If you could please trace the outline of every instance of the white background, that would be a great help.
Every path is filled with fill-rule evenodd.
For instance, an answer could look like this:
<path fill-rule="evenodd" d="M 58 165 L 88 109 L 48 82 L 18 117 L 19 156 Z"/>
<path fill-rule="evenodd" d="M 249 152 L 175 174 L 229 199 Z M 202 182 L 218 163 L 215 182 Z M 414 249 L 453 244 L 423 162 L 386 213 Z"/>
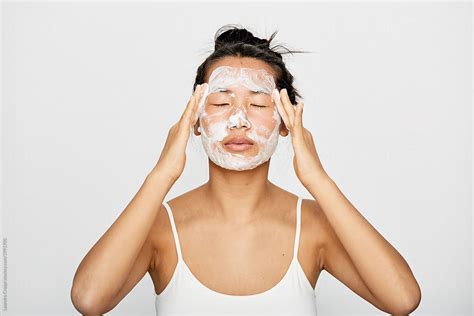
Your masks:
<path fill-rule="evenodd" d="M 2 9 L 2 197 L 4 256 L 6 262 L 8 311 L 4 315 L 77 314 L 69 298 L 73 276 L 79 263 L 87 252 L 126 207 L 159 157 L 169 127 L 178 120 L 190 95 L 197 67 L 213 49 L 213 36 L 218 28 L 229 23 L 238 23 L 264 38 L 279 29 L 275 42 L 312 53 L 284 57 L 305 102 L 304 124 L 313 134 L 321 160 L 329 174 L 346 196 L 369 221 L 407 260 L 422 289 L 422 302 L 413 315 L 470 315 L 472 295 L 472 180 L 471 3 L 364 3 L 348 2 L 233 4 L 205 3 L 38 3 L 4 2 Z M 318 312 L 322 315 L 384 315 L 324 270 L 317 284 Z M 166 201 L 207 181 L 207 159 L 198 138 L 192 138 L 188 147 L 188 158 L 185 172 L 169 193 Z M 270 180 L 293 193 L 312 198 L 296 178 L 292 164 L 292 148 L 288 139 L 283 140 L 271 161 Z M 109 315 L 154 315 L 154 290 L 148 274 Z"/>

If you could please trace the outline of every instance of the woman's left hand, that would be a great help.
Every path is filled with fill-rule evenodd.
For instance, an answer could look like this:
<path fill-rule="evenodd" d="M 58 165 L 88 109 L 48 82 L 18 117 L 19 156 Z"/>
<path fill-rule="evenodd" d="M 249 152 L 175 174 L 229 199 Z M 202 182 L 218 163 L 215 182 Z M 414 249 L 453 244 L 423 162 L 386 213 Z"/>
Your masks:
<path fill-rule="evenodd" d="M 303 102 L 299 103 L 295 106 L 291 103 L 286 89 L 282 89 L 279 93 L 275 88 L 273 98 L 276 102 L 277 108 L 284 123 L 291 135 L 294 152 L 293 162 L 296 175 L 303 185 L 306 187 L 313 181 L 317 180 L 318 177 L 327 176 L 327 175 L 318 156 L 312 135 L 302 124 Z"/>

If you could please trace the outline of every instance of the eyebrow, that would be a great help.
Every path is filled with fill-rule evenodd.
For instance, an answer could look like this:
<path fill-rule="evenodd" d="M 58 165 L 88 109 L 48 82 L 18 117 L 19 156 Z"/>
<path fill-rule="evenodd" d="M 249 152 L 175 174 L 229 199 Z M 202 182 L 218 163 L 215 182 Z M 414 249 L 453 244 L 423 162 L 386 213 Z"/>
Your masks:
<path fill-rule="evenodd" d="M 269 94 L 262 90 L 258 90 L 260 91 L 250 91 L 251 94 Z M 229 90 L 230 89 L 226 88 L 218 88 L 216 92 L 228 92 Z M 232 90 L 230 90 L 230 91 L 234 91 Z"/>

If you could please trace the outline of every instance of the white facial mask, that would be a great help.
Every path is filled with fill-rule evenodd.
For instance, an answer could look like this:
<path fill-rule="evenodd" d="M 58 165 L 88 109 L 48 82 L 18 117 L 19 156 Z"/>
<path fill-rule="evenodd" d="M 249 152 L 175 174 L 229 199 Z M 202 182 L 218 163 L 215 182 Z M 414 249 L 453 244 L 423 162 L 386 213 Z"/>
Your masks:
<path fill-rule="evenodd" d="M 224 168 L 232 170 L 247 170 L 252 169 L 269 160 L 277 147 L 281 120 L 272 93 L 276 86 L 273 77 L 263 69 L 241 68 L 222 66 L 217 68 L 211 73 L 207 87 L 198 106 L 198 112 L 202 143 L 206 153 L 214 163 Z M 243 151 L 237 151 L 231 150 L 223 144 L 223 140 L 230 135 L 245 136 L 254 142 L 250 149 Z"/>

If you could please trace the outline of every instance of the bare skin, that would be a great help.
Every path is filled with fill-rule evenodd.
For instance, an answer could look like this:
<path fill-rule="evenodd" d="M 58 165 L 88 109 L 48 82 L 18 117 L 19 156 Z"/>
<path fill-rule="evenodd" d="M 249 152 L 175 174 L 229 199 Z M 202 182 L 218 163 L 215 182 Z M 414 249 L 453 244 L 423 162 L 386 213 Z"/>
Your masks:
<path fill-rule="evenodd" d="M 172 209 L 178 232 L 184 261 L 198 280 L 211 290 L 230 295 L 251 295 L 265 292 L 277 284 L 285 274 L 292 258 L 296 224 L 296 196 L 268 181 L 269 161 L 252 170 L 234 171 L 221 168 L 209 160 L 209 181 L 194 189 L 168 201 Z M 324 170 L 317 154 L 312 135 L 302 125 L 302 104 L 292 106 L 285 91 L 281 91 L 278 109 L 284 122 L 280 128 L 280 135 L 284 137 L 291 135 L 295 153 L 294 162 L 295 172 L 301 182 L 315 199 L 304 199 L 302 205 L 302 223 L 298 259 L 313 289 L 323 269 L 338 279 L 363 299 L 383 311 L 395 315 L 406 315 L 415 309 L 420 299 L 419 287 L 408 266 L 401 256 L 362 216 L 347 200 Z M 197 106 L 202 88 L 198 85 L 179 121 L 171 129 L 159 160 L 134 198 L 120 216 L 83 259 L 75 275 L 71 296 L 74 305 L 83 315 L 100 315 L 113 309 L 148 272 L 158 295 L 168 285 L 177 263 L 177 255 L 168 215 L 162 203 L 166 194 L 181 174 L 185 165 L 185 150 L 191 128 L 198 135 Z M 226 65 L 237 67 L 264 68 L 273 75 L 273 69 L 264 62 L 251 58 L 226 57 L 213 64 L 208 71 L 208 76 L 217 66 Z M 373 258 L 379 258 L 375 264 Z"/>

